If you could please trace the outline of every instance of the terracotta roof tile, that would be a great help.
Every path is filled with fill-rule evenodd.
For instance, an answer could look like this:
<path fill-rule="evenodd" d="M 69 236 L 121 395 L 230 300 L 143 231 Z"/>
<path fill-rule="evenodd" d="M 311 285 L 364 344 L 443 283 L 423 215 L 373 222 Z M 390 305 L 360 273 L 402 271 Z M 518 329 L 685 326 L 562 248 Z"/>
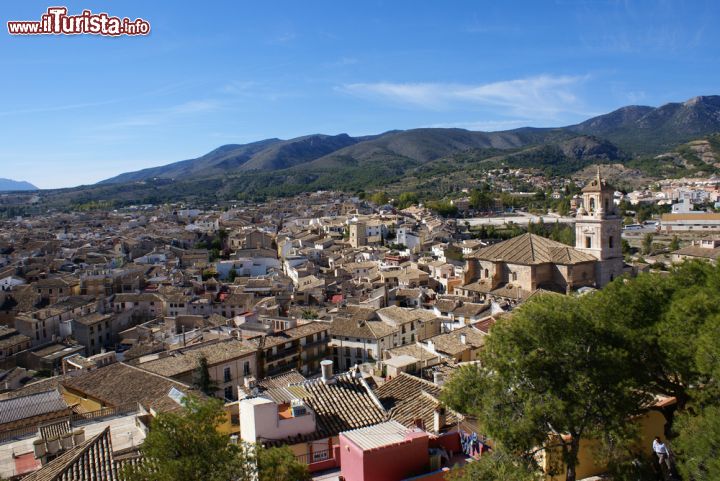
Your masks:
<path fill-rule="evenodd" d="M 418 419 L 422 421 L 426 429 L 432 428 L 433 424 L 434 412 L 440 405 L 439 399 L 441 388 L 433 383 L 408 374 L 403 372 L 397 376 L 376 389 L 376 393 L 381 402 L 390 413 L 390 418 L 397 421 L 406 426 L 412 426 Z M 454 413 L 448 412 L 446 418 L 446 424 L 456 424 L 458 420 Z"/>
<path fill-rule="evenodd" d="M 496 261 L 525 265 L 534 265 L 552 263 L 565 265 L 596 261 L 597 259 L 591 255 L 580 251 L 564 244 L 533 234 L 527 233 L 476 251 L 467 257 L 483 260 Z"/>

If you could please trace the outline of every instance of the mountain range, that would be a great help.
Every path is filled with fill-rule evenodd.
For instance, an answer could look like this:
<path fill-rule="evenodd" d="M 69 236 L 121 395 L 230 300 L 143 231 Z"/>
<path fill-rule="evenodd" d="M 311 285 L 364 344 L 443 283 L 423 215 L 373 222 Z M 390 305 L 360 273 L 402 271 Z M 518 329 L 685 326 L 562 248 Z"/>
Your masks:
<path fill-rule="evenodd" d="M 32 184 L 28 182 L 24 181 L 17 181 L 10 179 L 4 178 L 0 178 L 0 192 L 19 191 L 27 191 L 38 190 L 38 188 Z"/>
<path fill-rule="evenodd" d="M 353 137 L 346 134 L 334 135 L 314 134 L 287 140 L 273 138 L 247 144 L 224 145 L 200 157 L 119 175 L 99 184 L 113 184 L 161 179 L 184 180 L 236 174 L 286 171 L 304 174 L 332 169 L 358 168 L 366 165 L 372 167 L 384 162 L 405 170 L 460 154 L 476 160 L 501 160 L 512 165 L 550 167 L 564 173 L 577 170 L 591 163 L 602 162 L 630 162 L 635 159 L 660 155 L 690 141 L 720 132 L 720 96 L 699 96 L 682 103 L 669 103 L 660 107 L 628 106 L 574 125 L 557 128 L 524 128 L 494 132 L 471 131 L 460 129 L 426 128 L 386 132 L 375 136 Z"/>
<path fill-rule="evenodd" d="M 524 128 L 495 132 L 470 131 L 461 129 L 427 128 L 388 131 L 377 135 L 353 137 L 346 134 L 332 135 L 317 134 L 284 140 L 274 138 L 246 144 L 224 145 L 200 157 L 120 175 L 96 184 L 42 192 L 42 205 L 64 209 L 110 208 L 134 204 L 158 204 L 170 202 L 186 202 L 198 205 L 214 205 L 223 201 L 258 201 L 320 190 L 339 190 L 350 192 L 385 190 L 392 195 L 412 190 L 422 199 L 441 198 L 461 189 L 481 186 L 487 177 L 487 171 L 499 167 L 540 169 L 545 175 L 584 178 L 594 164 L 604 164 L 612 182 L 620 188 L 631 189 L 659 178 L 720 174 L 720 96 L 702 96 L 680 103 L 670 103 L 660 107 L 628 106 L 574 125 L 556 128 Z"/>

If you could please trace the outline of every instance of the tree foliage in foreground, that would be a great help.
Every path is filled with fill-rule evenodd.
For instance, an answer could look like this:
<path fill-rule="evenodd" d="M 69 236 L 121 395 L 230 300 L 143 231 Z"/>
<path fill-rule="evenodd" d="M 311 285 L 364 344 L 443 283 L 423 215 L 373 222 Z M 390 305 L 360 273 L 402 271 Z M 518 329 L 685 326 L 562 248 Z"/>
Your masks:
<path fill-rule="evenodd" d="M 229 442 L 229 437 L 216 429 L 225 421 L 222 401 L 215 399 L 201 400 L 187 396 L 183 411 L 162 413 L 152 420 L 151 428 L 140 449 L 143 458 L 139 465 L 127 467 L 124 474 L 128 481 L 303 481 L 310 479 L 306 465 L 297 462 L 288 448 L 264 448 L 247 443 L 233 444 Z"/>
<path fill-rule="evenodd" d="M 574 479 L 578 445 L 581 439 L 593 438 L 602 440 L 622 453 L 606 453 L 609 462 L 614 457 L 626 466 L 627 473 L 634 469 L 628 448 L 634 435 L 627 420 L 646 406 L 652 393 L 676 397 L 679 426 L 673 430 L 673 410 L 664 410 L 670 441 L 675 442 L 678 464 L 689 479 L 720 479 L 717 463 L 712 461 L 718 455 L 718 416 L 720 412 L 718 381 L 720 374 L 720 304 L 716 301 L 720 286 L 720 268 L 705 263 L 689 262 L 673 269 L 669 275 L 645 274 L 633 279 L 619 279 L 592 295 L 577 297 L 546 295 L 535 298 L 517 310 L 512 317 L 500 320 L 493 329 L 481 357 L 482 367 L 464 367 L 448 381 L 443 395 L 446 403 L 457 410 L 477 416 L 489 435 L 514 454 L 529 457 L 538 448 L 560 448 L 568 481 Z"/>
<path fill-rule="evenodd" d="M 678 409 L 683 410 L 693 397 L 702 394 L 692 386 L 708 386 L 713 384 L 710 372 L 699 364 L 698 353 L 706 333 L 720 318 L 720 305 L 717 301 L 717 294 L 720 290 L 720 268 L 698 262 L 687 262 L 673 269 L 670 275 L 646 274 L 636 278 L 612 283 L 596 294 L 588 298 L 594 316 L 608 331 L 606 342 L 615 344 L 632 354 L 628 361 L 637 380 L 648 392 L 675 397 L 678 401 Z"/>
<path fill-rule="evenodd" d="M 720 480 L 720 405 L 716 404 L 703 408 L 695 415 L 688 413 L 681 414 L 678 421 L 678 429 L 679 435 L 675 442 L 675 449 L 679 454 L 678 468 L 684 479 L 693 480 Z"/>
<path fill-rule="evenodd" d="M 448 477 L 448 481 L 537 481 L 541 478 L 532 465 L 525 460 L 505 453 L 494 453 L 481 456 L 477 461 L 469 463 L 460 469 L 452 470 Z"/>
<path fill-rule="evenodd" d="M 610 434 L 620 437 L 628 436 L 625 415 L 639 411 L 647 397 L 638 390 L 627 367 L 628 353 L 605 343 L 602 328 L 587 321 L 591 315 L 583 298 L 545 295 L 527 304 L 510 318 L 501 319 L 494 327 L 481 357 L 482 367 L 466 367 L 448 382 L 446 401 L 453 408 L 476 415 L 489 434 L 511 452 L 529 454 L 539 447 L 560 450 L 569 481 L 574 481 L 580 440 Z"/>
<path fill-rule="evenodd" d="M 193 379 L 195 387 L 208 396 L 214 396 L 218 388 L 218 387 L 210 375 L 208 361 L 205 356 L 199 357 L 197 366 L 193 374 Z"/>
<path fill-rule="evenodd" d="M 307 481 L 311 479 L 306 465 L 297 462 L 293 453 L 288 447 L 261 449 L 257 451 L 257 463 L 259 474 L 259 481 Z"/>
<path fill-rule="evenodd" d="M 185 400 L 185 407 L 180 413 L 172 412 L 161 413 L 153 419 L 150 430 L 140 449 L 144 461 L 137 466 L 128 468 L 128 481 L 226 481 L 230 480 L 251 481 L 254 467 L 249 446 L 231 444 L 227 435 L 218 432 L 217 427 L 225 421 L 221 401 L 213 399 L 201 401 L 188 396 Z"/>

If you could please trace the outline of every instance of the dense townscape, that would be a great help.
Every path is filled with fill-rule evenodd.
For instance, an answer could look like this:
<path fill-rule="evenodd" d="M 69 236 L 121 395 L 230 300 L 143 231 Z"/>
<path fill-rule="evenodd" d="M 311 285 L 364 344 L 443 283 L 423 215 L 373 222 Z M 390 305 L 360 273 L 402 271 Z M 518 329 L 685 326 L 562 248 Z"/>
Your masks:
<path fill-rule="evenodd" d="M 506 213 L 479 215 L 470 198 L 453 202 L 466 217 L 448 218 L 417 202 L 404 206 L 384 195 L 371 196 L 384 204 L 337 192 L 319 192 L 258 204 L 240 204 L 201 209 L 188 205 L 150 205 L 14 218 L 3 222 L 0 243 L 0 352 L 2 391 L 0 395 L 0 476 L 12 479 L 100 479 L 122 479 L 131 467 L 146 464 L 143 440 L 156 431 L 154 420 L 188 409 L 186 400 L 218 399 L 215 430 L 235 443 L 280 448 L 309 473 L 336 471 L 345 479 L 396 479 L 428 473 L 423 479 L 441 479 L 447 468 L 476 458 L 494 445 L 472 408 L 455 408 L 443 386 L 466 366 L 477 366 L 493 326 L 528 304 L 557 296 L 574 298 L 650 270 L 666 271 L 687 258 L 716 260 L 720 242 L 705 230 L 716 228 L 717 214 L 693 210 L 693 203 L 717 202 L 717 184 L 711 180 L 666 184 L 647 196 L 671 210 L 640 223 L 636 214 L 643 199 L 620 193 L 602 177 L 599 166 L 595 176 L 575 193 L 556 195 L 569 203 L 564 217 L 553 211 L 540 216 L 508 208 Z M 663 410 L 674 409 L 677 398 L 661 392 L 640 415 L 642 443 L 663 432 Z M 593 458 L 593 447 L 582 445 L 577 479 L 606 471 L 607 464 Z M 567 460 L 549 447 L 538 461 L 540 471 L 556 480 L 556 467 Z M 655 242 L 633 250 L 627 239 L 657 235 L 672 233 L 673 250 Z M 491 226 L 518 231 L 505 240 L 486 236 Z M 569 232 L 572 245 L 550 238 L 561 223 Z M 392 468 L 382 461 L 393 456 Z"/>
<path fill-rule="evenodd" d="M 277 0 L 193 2 L 70 0 L 61 4 L 4 0 L 0 14 L 0 264 L 0 481 L 720 481 L 720 37 L 718 0 L 392 1 Z"/>

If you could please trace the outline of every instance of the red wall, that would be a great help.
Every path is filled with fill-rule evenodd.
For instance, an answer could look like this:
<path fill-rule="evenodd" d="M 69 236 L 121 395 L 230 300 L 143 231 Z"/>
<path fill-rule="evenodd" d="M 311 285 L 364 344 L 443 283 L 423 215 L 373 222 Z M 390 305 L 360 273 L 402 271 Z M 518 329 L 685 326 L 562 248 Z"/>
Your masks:
<path fill-rule="evenodd" d="M 409 433 L 404 442 L 370 450 L 364 451 L 347 438 L 341 434 L 340 439 L 341 474 L 346 481 L 397 481 L 423 473 L 429 463 L 428 449 L 429 445 L 429 436 L 425 432 Z"/>
<path fill-rule="evenodd" d="M 448 451 L 448 452 L 457 453 L 461 451 L 461 447 L 460 436 L 458 432 L 448 432 L 439 436 L 430 438 L 429 445 L 430 448 L 437 448 L 441 447 Z"/>
<path fill-rule="evenodd" d="M 333 446 L 333 451 L 332 458 L 325 460 L 313 463 L 308 464 L 308 469 L 310 473 L 313 473 L 326 470 L 331 469 L 337 468 L 339 466 L 340 454 L 340 446 Z"/>

